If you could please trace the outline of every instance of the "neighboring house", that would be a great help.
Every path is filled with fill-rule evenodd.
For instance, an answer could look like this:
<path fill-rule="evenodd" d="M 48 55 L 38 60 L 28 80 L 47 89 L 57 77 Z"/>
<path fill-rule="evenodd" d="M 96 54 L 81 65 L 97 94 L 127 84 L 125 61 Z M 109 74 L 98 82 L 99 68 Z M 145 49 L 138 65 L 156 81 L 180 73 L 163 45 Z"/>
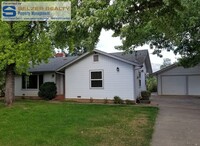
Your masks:
<path fill-rule="evenodd" d="M 136 100 L 142 90 L 146 90 L 146 76 L 150 73 L 152 73 L 152 70 L 148 52 L 147 50 L 135 51 L 131 54 L 117 53 L 108 53 L 101 51 L 95 49 L 91 52 L 86 53 L 81 56 L 77 57 L 67 57 L 51 58 L 48 64 L 42 64 L 28 70 L 33 74 L 28 77 L 20 76 L 16 76 L 15 95 L 20 96 L 24 95 L 27 96 L 37 96 L 38 88 L 43 82 L 52 81 L 56 83 L 58 90 L 58 95 L 63 95 L 67 98 L 78 98 L 87 99 L 91 98 L 96 99 L 113 99 L 114 96 L 119 96 L 124 99 Z"/>
<path fill-rule="evenodd" d="M 200 65 L 190 68 L 184 68 L 175 64 L 174 64 L 165 68 L 154 73 L 153 74 L 157 76 L 158 88 L 158 95 L 200 95 L 200 88 L 199 90 L 200 84 Z"/>

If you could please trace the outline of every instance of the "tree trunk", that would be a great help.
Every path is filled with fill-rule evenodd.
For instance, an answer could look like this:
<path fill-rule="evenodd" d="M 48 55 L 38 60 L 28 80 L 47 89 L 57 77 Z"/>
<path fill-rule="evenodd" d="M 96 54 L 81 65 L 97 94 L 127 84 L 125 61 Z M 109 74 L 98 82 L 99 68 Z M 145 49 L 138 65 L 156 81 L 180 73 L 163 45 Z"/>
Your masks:
<path fill-rule="evenodd" d="M 8 65 L 6 69 L 6 79 L 5 94 L 5 103 L 7 106 L 11 106 L 13 102 L 14 98 L 14 72 L 15 64 L 10 64 L 12 65 Z"/>

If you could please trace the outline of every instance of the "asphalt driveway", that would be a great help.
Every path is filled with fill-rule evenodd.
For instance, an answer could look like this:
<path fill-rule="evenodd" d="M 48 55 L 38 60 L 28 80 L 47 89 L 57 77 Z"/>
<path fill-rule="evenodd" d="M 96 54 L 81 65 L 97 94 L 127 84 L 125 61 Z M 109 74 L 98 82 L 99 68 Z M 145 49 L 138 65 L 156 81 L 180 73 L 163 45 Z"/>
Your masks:
<path fill-rule="evenodd" d="M 158 105 L 160 109 L 157 119 L 154 132 L 152 141 L 151 146 L 200 146 L 200 98 L 198 97 L 182 96 L 153 96 L 152 99 L 152 103 L 154 104 L 158 104 Z"/>

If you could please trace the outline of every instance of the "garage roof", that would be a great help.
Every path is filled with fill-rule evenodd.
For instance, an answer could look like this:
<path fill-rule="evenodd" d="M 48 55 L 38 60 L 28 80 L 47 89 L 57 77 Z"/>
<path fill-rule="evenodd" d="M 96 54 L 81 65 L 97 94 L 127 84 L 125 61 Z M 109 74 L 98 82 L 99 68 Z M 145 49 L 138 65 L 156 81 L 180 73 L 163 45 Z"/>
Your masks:
<path fill-rule="evenodd" d="M 157 75 L 169 70 L 170 70 L 178 66 L 177 63 L 175 63 L 173 64 L 168 66 L 164 68 L 153 73 L 151 74 L 153 75 Z"/>

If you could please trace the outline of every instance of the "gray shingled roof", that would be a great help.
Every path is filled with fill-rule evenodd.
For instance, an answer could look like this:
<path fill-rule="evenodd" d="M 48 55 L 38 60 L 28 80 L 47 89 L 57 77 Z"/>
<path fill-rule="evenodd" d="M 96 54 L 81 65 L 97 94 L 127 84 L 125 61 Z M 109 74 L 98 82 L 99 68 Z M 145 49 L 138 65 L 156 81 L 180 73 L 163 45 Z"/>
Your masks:
<path fill-rule="evenodd" d="M 164 68 L 157 71 L 151 74 L 153 75 L 157 75 L 164 72 L 172 69 L 178 66 L 178 65 L 179 64 L 175 63 L 170 65 L 166 67 L 164 67 Z"/>
<path fill-rule="evenodd" d="M 69 57 L 65 57 L 49 58 L 49 59 L 48 63 L 42 63 L 38 65 L 36 65 L 32 68 L 29 69 L 29 72 L 52 72 L 56 71 L 56 70 L 64 65 L 69 63 L 78 57 L 76 56 L 71 56 Z"/>
<path fill-rule="evenodd" d="M 148 50 L 137 50 L 135 51 L 134 51 L 130 53 L 119 52 L 115 53 L 109 53 L 115 56 L 129 61 L 141 64 L 143 64 L 148 54 Z"/>
<path fill-rule="evenodd" d="M 30 68 L 29 71 L 30 72 L 54 72 L 61 68 L 66 66 L 72 62 L 80 58 L 81 57 L 75 56 L 73 56 L 68 57 L 64 57 L 50 58 L 48 63 L 42 63 L 39 65 L 34 66 L 34 68 Z M 113 53 L 107 53 L 105 54 L 109 54 L 120 59 L 120 58 L 127 61 L 142 65 L 145 61 L 146 58 L 148 54 L 148 50 L 140 50 L 136 51 L 132 51 L 134 52 L 128 54 L 128 53 L 121 52 Z M 151 71 L 151 66 L 150 69 Z"/>

